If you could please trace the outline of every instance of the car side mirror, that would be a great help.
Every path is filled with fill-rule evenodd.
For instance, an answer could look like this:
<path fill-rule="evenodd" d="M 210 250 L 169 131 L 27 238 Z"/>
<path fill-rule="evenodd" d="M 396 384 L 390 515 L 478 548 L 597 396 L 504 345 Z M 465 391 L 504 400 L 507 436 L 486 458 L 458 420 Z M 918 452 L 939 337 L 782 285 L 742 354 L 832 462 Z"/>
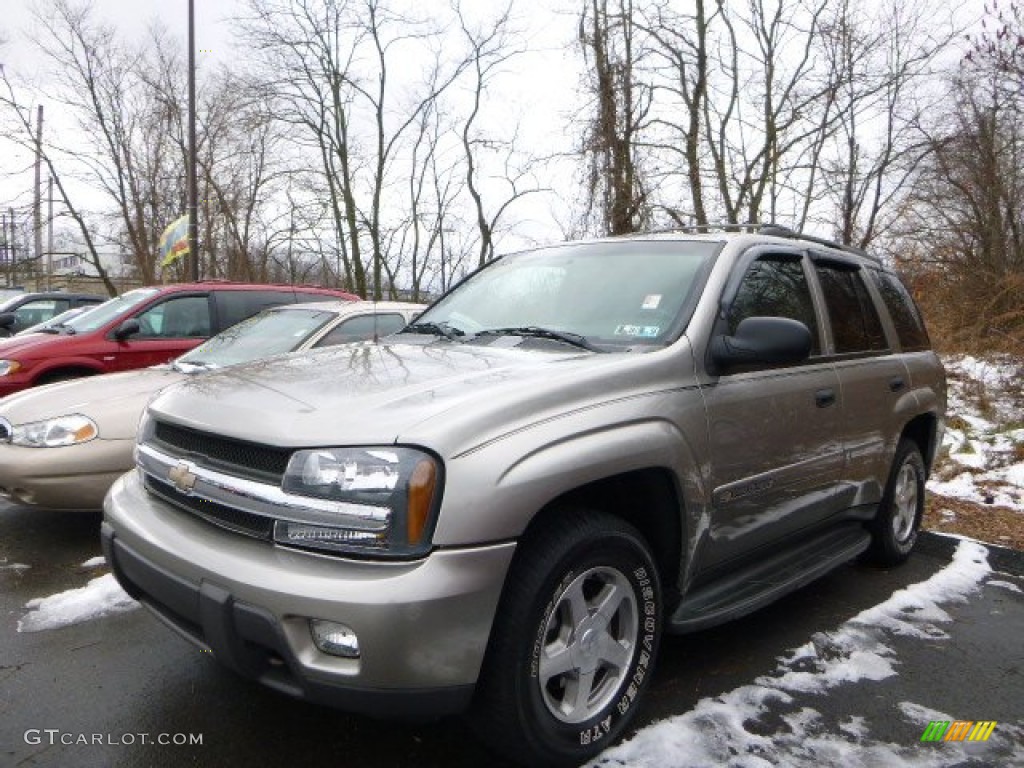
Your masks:
<path fill-rule="evenodd" d="M 130 318 L 123 321 L 115 330 L 113 335 L 117 340 L 122 341 L 132 335 L 139 333 L 141 329 L 139 321 L 135 318 Z"/>
<path fill-rule="evenodd" d="M 14 325 L 17 318 L 15 313 L 10 312 L 0 314 L 0 328 L 9 332 Z"/>
<path fill-rule="evenodd" d="M 807 326 L 800 321 L 779 317 L 749 317 L 740 322 L 733 336 L 717 336 L 712 340 L 710 350 L 713 361 L 723 368 L 751 364 L 783 364 L 800 362 L 809 356 L 812 344 L 811 334 Z"/>

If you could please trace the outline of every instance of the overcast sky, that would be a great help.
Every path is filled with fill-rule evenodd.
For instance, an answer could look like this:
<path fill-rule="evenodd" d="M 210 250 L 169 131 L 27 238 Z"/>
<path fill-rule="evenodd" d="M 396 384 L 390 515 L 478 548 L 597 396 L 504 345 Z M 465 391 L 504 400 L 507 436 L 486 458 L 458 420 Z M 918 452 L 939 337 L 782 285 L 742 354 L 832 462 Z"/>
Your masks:
<path fill-rule="evenodd" d="M 123 31 L 141 35 L 145 34 L 147 26 L 157 19 L 174 35 L 184 42 L 187 38 L 188 0 L 91 0 L 98 16 Z M 209 50 L 220 56 L 229 56 L 232 45 L 227 19 L 242 8 L 241 0 L 195 0 L 196 50 Z M 28 48 L 22 44 L 32 25 L 32 9 L 38 4 L 36 0 L 3 0 L 3 12 L 0 16 L 0 32 L 10 41 L 4 54 L 0 59 L 19 69 L 26 64 L 29 53 Z"/>
<path fill-rule="evenodd" d="M 573 142 L 563 131 L 577 90 L 579 58 L 573 46 L 578 0 L 516 0 L 517 26 L 530 41 L 531 54 L 515 58 L 514 69 L 503 78 L 496 93 L 506 128 L 521 114 L 526 114 L 519 138 L 545 153 L 569 148 Z M 145 37 L 150 26 L 158 20 L 185 49 L 188 27 L 188 0 L 92 0 L 95 19 L 115 26 L 119 34 Z M 232 35 L 232 18 L 245 14 L 246 0 L 195 0 L 197 64 L 201 70 L 205 63 L 235 63 L 247 57 Z M 0 37 L 8 40 L 0 50 L 0 60 L 17 81 L 45 78 L 46 59 L 34 50 L 29 38 L 33 24 L 32 10 L 39 0 L 12 0 L 0 0 L 5 12 L 0 15 Z M 0 178 L 0 204 L 12 204 L 26 211 L 31 202 L 31 155 L 22 151 L 15 162 L 0 136 L 0 172 L 18 170 L 16 178 Z M 561 238 L 561 231 L 551 218 L 550 201 L 546 201 L 541 209 L 523 213 L 529 230 L 537 225 L 540 231 L 528 233 L 527 240 Z M 58 107 L 47 103 L 45 92 L 35 94 L 45 110 L 44 138 L 52 139 L 74 129 Z M 470 14 L 475 10 L 490 18 L 500 8 L 495 0 L 470 0 L 464 3 Z M 418 0 L 418 8 L 449 7 L 449 0 Z M 572 13 L 558 13 L 558 6 L 573 7 Z M 541 203 L 529 199 L 527 208 Z M 79 200 L 83 189 L 72 196 Z"/>

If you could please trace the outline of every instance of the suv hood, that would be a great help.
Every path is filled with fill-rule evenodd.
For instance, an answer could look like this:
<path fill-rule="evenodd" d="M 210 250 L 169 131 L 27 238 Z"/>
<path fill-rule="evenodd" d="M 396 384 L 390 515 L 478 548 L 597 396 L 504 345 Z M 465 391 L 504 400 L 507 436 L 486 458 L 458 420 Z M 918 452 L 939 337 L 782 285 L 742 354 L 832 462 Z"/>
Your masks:
<path fill-rule="evenodd" d="M 617 353 L 595 354 L 552 344 L 550 349 L 497 348 L 439 341 L 431 343 L 363 343 L 310 353 L 300 353 L 240 366 L 190 379 L 161 393 L 151 404 L 151 413 L 177 423 L 243 440 L 286 447 L 369 444 L 407 442 L 428 445 L 442 452 L 457 451 L 571 408 L 579 408 L 614 397 L 613 372 L 620 368 L 635 388 L 651 389 L 652 382 L 644 376 L 637 359 L 659 357 L 654 354 Z"/>

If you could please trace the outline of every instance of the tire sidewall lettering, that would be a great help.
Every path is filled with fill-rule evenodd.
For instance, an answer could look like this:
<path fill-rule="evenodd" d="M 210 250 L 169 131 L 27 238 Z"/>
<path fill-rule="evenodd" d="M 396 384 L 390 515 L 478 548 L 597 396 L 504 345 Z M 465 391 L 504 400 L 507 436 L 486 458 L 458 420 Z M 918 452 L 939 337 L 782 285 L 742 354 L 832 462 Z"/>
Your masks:
<path fill-rule="evenodd" d="M 548 621 L 562 596 L 577 575 L 590 566 L 590 562 L 567 570 L 556 586 L 551 598 L 545 605 L 536 629 L 531 655 L 529 673 L 537 698 L 536 707 L 540 717 L 549 718 L 556 730 L 579 746 L 589 747 L 618 733 L 619 725 L 630 711 L 649 677 L 657 648 L 657 632 L 660 620 L 656 589 L 650 571 L 650 566 L 644 562 L 645 558 L 637 551 L 630 549 L 631 566 L 625 569 L 617 568 L 632 586 L 638 612 L 639 632 L 630 667 L 616 695 L 603 710 L 592 718 L 580 724 L 571 725 L 555 721 L 540 698 L 538 685 L 540 656 L 543 651 L 544 637 Z"/>

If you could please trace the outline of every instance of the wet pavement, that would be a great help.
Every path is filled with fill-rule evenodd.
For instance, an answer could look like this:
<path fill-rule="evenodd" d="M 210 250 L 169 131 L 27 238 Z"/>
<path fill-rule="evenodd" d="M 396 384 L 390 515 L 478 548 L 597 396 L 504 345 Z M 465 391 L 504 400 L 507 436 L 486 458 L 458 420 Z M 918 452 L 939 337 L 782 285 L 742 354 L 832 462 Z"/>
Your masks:
<path fill-rule="evenodd" d="M 29 633 L 15 631 L 27 601 L 82 586 L 106 570 L 80 567 L 99 553 L 99 514 L 30 510 L 0 503 L 0 766 L 270 766 L 332 763 L 349 766 L 499 766 L 457 718 L 419 725 L 376 721 L 293 700 L 240 679 L 170 631 L 141 608 L 58 629 Z M 966 720 L 996 720 L 1018 735 L 1024 722 L 1024 594 L 992 584 L 975 593 L 968 602 L 942 606 L 955 620 L 942 626 L 949 639 L 898 638 L 898 675 L 878 683 L 846 685 L 815 703 L 827 727 L 853 715 L 864 719 L 873 738 L 914 747 L 926 725 L 891 716 L 893 701 L 909 701 Z M 779 656 L 808 642 L 816 632 L 831 630 L 905 586 L 922 581 L 950 563 L 957 541 L 925 534 L 914 557 L 904 567 L 886 570 L 852 563 L 745 619 L 691 636 L 667 638 L 637 726 L 689 711 L 700 699 L 729 692 L 775 670 Z M 1024 587 L 1024 552 L 991 548 L 992 579 Z M 1017 735 L 1010 754 L 978 751 L 965 763 L 962 752 L 931 753 L 936 764 L 1006 764 L 1024 753 Z M 198 737 L 202 744 L 173 744 Z M 944 745 L 920 745 L 920 749 L 942 749 Z"/>

